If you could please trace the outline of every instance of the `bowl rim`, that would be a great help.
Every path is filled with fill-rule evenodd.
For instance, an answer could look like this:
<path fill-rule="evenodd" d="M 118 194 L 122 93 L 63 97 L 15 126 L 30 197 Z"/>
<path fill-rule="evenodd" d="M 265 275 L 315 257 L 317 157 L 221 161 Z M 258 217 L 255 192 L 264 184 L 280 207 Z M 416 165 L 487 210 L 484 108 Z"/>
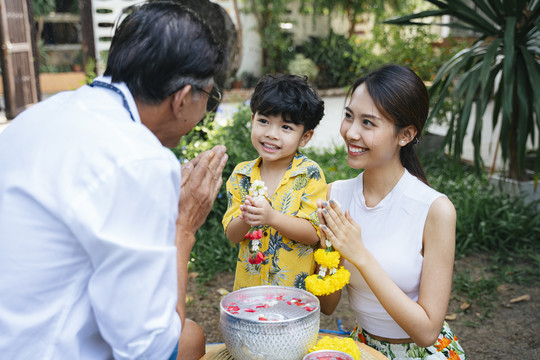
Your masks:
<path fill-rule="evenodd" d="M 323 349 L 319 350 L 307 353 L 303 358 L 303 360 L 307 358 L 309 355 L 316 354 L 329 353 L 342 354 L 352 359 L 354 359 L 354 357 L 348 353 L 339 350 L 329 349 Z"/>
<path fill-rule="evenodd" d="M 234 318 L 251 323 L 262 324 L 281 324 L 298 321 L 299 319 L 303 319 L 309 316 L 318 313 L 320 317 L 320 302 L 317 296 L 311 293 L 306 290 L 298 288 L 286 286 L 270 285 L 258 285 L 260 286 L 255 286 L 243 288 L 234 291 L 224 296 L 220 301 L 220 313 L 225 314 Z M 270 321 L 266 322 L 258 320 L 247 319 L 228 312 L 224 307 L 224 301 L 228 296 L 232 294 L 250 290 L 255 288 L 272 288 L 278 290 L 280 289 L 289 290 L 293 289 L 294 290 L 303 292 L 307 295 L 312 297 L 316 300 L 317 306 L 314 311 L 306 311 L 306 316 L 292 319 L 288 319 L 277 321 Z"/>

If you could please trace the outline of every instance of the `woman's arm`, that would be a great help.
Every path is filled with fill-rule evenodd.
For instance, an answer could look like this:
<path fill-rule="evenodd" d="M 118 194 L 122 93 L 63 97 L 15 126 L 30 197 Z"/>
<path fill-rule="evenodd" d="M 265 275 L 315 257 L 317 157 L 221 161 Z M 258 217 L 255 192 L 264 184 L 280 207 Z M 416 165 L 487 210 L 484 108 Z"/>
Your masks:
<path fill-rule="evenodd" d="M 332 315 L 335 310 L 337 307 L 340 301 L 342 293 L 342 289 L 339 290 L 326 296 L 319 296 L 318 298 L 320 302 L 321 312 L 326 315 Z"/>
<path fill-rule="evenodd" d="M 455 242 L 455 231 L 456 217 L 455 210 L 450 200 L 445 197 L 441 197 L 434 201 L 429 211 L 423 235 L 424 247 L 424 260 L 418 301 L 414 302 L 400 289 L 386 273 L 374 257 L 365 249 L 361 236 L 360 228 L 352 219 L 348 213 L 344 215 L 336 204 L 329 203 L 325 208 L 328 213 L 324 215 L 328 227 L 321 227 L 338 251 L 359 270 L 366 282 L 387 312 L 407 333 L 418 346 L 425 347 L 432 345 L 435 341 L 440 332 L 449 301 L 452 277 Z"/>

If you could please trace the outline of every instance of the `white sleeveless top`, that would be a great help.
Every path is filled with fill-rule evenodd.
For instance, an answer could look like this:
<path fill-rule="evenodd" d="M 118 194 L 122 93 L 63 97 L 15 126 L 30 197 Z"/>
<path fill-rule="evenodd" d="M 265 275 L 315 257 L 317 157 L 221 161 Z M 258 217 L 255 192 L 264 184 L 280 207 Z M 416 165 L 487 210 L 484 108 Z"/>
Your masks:
<path fill-rule="evenodd" d="M 429 209 L 434 200 L 444 195 L 429 187 L 405 170 L 404 174 L 389 194 L 375 207 L 367 207 L 363 193 L 363 173 L 352 179 L 333 182 L 331 189 L 330 199 L 336 199 L 344 211 L 348 209 L 352 217 L 361 227 L 363 241 L 368 251 L 373 255 L 384 270 L 403 292 L 407 294 L 414 302 L 418 300 L 419 289 L 423 260 L 421 253 L 424 227 Z M 358 325 L 373 335 L 397 339 L 410 337 L 389 315 L 372 292 L 357 269 L 350 263 L 345 260 L 345 266 L 351 273 L 350 283 L 347 287 L 350 305 L 354 311 Z"/>

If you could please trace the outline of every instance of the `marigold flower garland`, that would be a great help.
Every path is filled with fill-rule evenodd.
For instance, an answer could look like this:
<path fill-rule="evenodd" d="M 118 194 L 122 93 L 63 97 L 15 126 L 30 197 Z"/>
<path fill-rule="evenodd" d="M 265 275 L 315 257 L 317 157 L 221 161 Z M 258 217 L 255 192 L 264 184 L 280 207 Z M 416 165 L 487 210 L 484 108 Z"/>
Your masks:
<path fill-rule="evenodd" d="M 326 249 L 319 249 L 315 251 L 314 256 L 315 260 L 319 265 L 319 273 L 308 276 L 305 280 L 305 286 L 308 291 L 317 296 L 322 296 L 327 295 L 342 289 L 345 285 L 349 283 L 350 276 L 350 272 L 342 266 L 338 268 L 340 260 L 340 253 L 334 250 L 330 241 L 326 239 Z"/>
<path fill-rule="evenodd" d="M 355 342 L 352 338 L 343 338 L 324 336 L 308 351 L 311 352 L 322 350 L 335 350 L 339 351 L 344 352 L 352 356 L 355 360 L 359 360 L 361 357 L 361 352 Z"/>
<path fill-rule="evenodd" d="M 265 256 L 260 250 L 261 243 L 260 240 L 263 236 L 262 229 L 261 231 L 260 226 L 253 226 L 245 236 L 250 242 L 250 247 L 251 251 L 248 260 L 249 264 L 259 264 L 265 260 Z M 262 180 L 255 180 L 251 186 L 249 192 L 256 200 L 263 198 L 264 199 L 266 194 L 267 188 Z"/>

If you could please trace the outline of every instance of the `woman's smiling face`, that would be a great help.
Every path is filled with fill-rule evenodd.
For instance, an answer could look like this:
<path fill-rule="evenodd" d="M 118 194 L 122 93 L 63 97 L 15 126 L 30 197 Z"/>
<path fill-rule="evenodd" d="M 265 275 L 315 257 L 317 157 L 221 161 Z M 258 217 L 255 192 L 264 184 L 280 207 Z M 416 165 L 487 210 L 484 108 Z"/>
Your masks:
<path fill-rule="evenodd" d="M 395 127 L 394 122 L 382 115 L 375 105 L 365 85 L 362 84 L 355 89 L 352 95 L 349 103 L 345 110 L 345 115 L 341 125 L 340 132 L 346 144 L 348 152 L 348 163 L 352 168 L 359 169 L 367 169 L 382 165 L 392 160 L 399 159 L 399 152 L 400 148 L 399 143 L 398 134 Z"/>

